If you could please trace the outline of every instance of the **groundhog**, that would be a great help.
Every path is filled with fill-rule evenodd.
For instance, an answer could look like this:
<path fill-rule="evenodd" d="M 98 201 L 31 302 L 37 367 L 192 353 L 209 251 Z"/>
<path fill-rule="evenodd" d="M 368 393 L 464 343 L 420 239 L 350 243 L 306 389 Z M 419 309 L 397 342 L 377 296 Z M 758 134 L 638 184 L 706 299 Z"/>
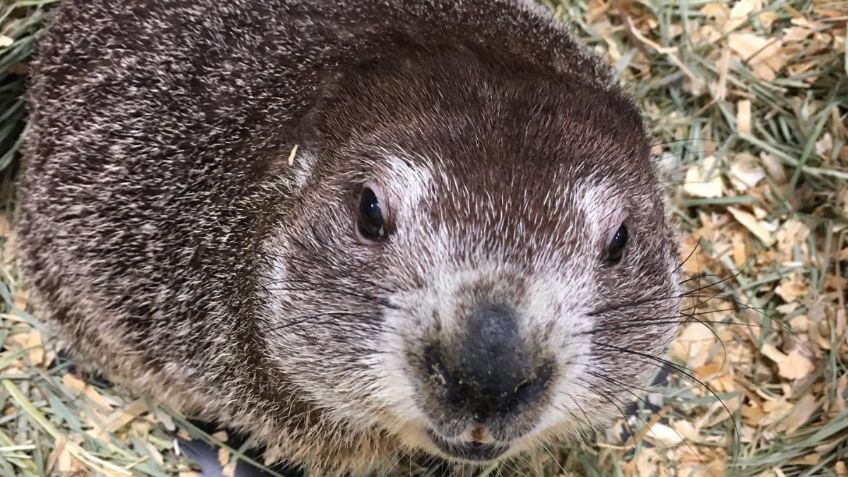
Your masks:
<path fill-rule="evenodd" d="M 386 0 L 382 1 L 216 0 L 65 0 L 37 51 L 29 97 L 31 123 L 22 174 L 19 229 L 24 269 L 38 311 L 79 363 L 132 392 L 151 397 L 182 412 L 253 434 L 270 456 L 323 475 L 358 474 L 391 467 L 402 455 L 423 454 L 462 466 L 486 465 L 551 445 L 588 427 L 605 425 L 658 369 L 657 357 L 673 335 L 679 307 L 677 246 L 650 153 L 650 139 L 635 103 L 612 83 L 607 68 L 575 42 L 544 9 L 519 0 Z"/>

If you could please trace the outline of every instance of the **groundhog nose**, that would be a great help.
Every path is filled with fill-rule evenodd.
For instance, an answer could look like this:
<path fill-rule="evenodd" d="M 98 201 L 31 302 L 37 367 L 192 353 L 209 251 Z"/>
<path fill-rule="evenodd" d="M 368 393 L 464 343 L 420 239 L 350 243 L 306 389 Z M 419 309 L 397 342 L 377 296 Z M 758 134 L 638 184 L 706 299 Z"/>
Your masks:
<path fill-rule="evenodd" d="M 442 395 L 449 410 L 463 414 L 476 421 L 482 422 L 514 412 L 524 405 L 532 405 L 544 391 L 553 373 L 553 363 L 528 347 L 519 332 L 516 314 L 510 307 L 494 304 L 486 304 L 477 308 L 468 319 L 464 330 L 452 346 L 433 346 L 427 351 L 430 372 L 443 389 Z"/>

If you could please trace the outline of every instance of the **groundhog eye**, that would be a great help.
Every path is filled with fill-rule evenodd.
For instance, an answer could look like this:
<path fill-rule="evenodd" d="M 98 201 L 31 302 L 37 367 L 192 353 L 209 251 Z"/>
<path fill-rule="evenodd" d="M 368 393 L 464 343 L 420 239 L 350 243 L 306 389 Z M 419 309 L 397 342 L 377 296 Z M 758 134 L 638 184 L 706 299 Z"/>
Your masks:
<path fill-rule="evenodd" d="M 357 227 L 361 238 L 370 241 L 379 241 L 383 240 L 387 237 L 387 233 L 383 207 L 377 194 L 371 187 L 364 186 L 359 197 Z"/>
<path fill-rule="evenodd" d="M 619 263 L 622 259 L 627 242 L 628 236 L 628 231 L 623 223 L 617 230 L 610 242 L 607 249 L 607 261 L 612 264 Z"/>

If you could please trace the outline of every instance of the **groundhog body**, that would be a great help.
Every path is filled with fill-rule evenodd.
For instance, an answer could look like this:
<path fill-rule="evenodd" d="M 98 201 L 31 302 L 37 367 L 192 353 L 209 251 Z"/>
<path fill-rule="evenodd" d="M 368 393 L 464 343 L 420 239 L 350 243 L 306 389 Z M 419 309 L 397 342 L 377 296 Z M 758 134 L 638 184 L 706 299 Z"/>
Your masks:
<path fill-rule="evenodd" d="M 272 1 L 157 0 L 134 2 L 68 0 L 62 4 L 39 49 L 30 92 L 31 127 L 21 184 L 20 232 L 24 269 L 39 311 L 79 361 L 136 393 L 146 394 L 191 415 L 254 433 L 270 454 L 323 474 L 360 473 L 392 465 L 402 455 L 423 453 L 468 466 L 508 458 L 605 421 L 658 366 L 624 349 L 655 357 L 673 333 L 677 305 L 676 251 L 638 110 L 608 82 L 607 70 L 585 53 L 541 10 L 524 2 L 500 0 Z"/>

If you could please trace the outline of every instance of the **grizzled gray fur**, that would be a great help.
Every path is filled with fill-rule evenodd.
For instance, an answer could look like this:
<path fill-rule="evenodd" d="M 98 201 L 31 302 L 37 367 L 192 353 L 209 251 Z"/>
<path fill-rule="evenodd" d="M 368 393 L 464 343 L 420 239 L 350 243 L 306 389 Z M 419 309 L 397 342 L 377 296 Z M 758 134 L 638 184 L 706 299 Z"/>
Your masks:
<path fill-rule="evenodd" d="M 657 357 L 674 332 L 678 306 L 677 253 L 639 112 L 610 82 L 605 67 L 582 51 L 546 12 L 517 0 L 346 0 L 335 2 L 295 0 L 66 0 L 39 49 L 30 96 L 32 130 L 26 154 L 19 229 L 26 273 L 40 312 L 79 361 L 135 393 L 146 394 L 184 412 L 256 434 L 270 457 L 306 466 L 319 474 L 361 473 L 392 466 L 401 456 L 420 453 L 471 466 L 526 453 L 607 421 L 657 369 Z"/>

